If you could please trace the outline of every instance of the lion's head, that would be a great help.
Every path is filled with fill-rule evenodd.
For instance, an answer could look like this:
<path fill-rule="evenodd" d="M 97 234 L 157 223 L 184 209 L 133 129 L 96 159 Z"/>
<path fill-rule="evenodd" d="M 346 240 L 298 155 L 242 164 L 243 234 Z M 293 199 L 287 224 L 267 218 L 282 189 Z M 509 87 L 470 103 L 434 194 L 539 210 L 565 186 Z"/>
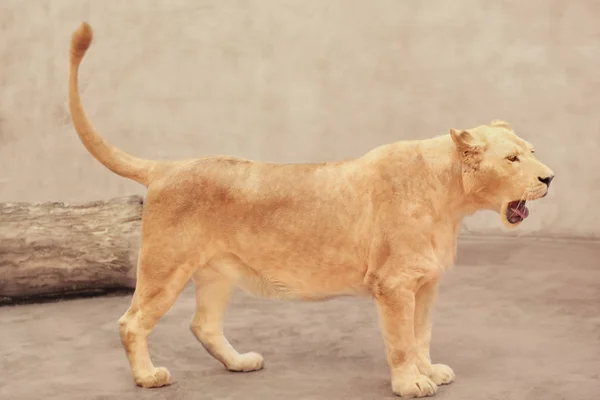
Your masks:
<path fill-rule="evenodd" d="M 506 227 L 516 227 L 528 216 L 529 212 L 526 206 L 526 201 L 539 199 L 546 195 L 554 175 L 553 171 L 535 157 L 533 145 L 516 135 L 511 126 L 504 121 L 494 120 L 489 124 L 466 130 L 451 129 L 450 134 L 456 146 L 461 161 L 463 184 L 466 196 L 475 207 L 494 210 L 500 213 L 502 221 Z"/>

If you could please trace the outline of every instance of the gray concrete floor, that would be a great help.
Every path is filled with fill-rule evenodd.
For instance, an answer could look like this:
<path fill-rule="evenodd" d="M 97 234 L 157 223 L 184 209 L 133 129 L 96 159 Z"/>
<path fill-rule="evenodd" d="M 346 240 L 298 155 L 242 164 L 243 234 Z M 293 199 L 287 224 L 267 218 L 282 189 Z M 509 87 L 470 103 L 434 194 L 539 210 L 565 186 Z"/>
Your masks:
<path fill-rule="evenodd" d="M 188 324 L 194 309 L 193 291 L 188 287 L 172 310 L 162 319 L 150 338 L 151 352 L 156 365 L 169 367 L 175 382 L 171 387 L 147 390 L 135 387 L 119 340 L 117 320 L 128 307 L 130 296 L 115 296 L 0 308 L 0 399 L 33 399 L 284 399 L 393 399 L 375 307 L 368 299 L 342 298 L 320 303 L 277 302 L 252 299 L 240 294 L 236 296 L 227 316 L 226 333 L 239 351 L 259 351 L 265 356 L 266 370 L 252 373 L 230 373 L 208 355 L 188 331 Z M 459 247 L 458 265 L 445 277 L 436 307 L 432 350 L 434 361 L 450 364 L 458 375 L 455 383 L 439 388 L 436 398 L 448 400 L 594 400 L 600 398 L 600 243 L 553 241 L 530 239 L 487 239 L 463 238 Z"/>

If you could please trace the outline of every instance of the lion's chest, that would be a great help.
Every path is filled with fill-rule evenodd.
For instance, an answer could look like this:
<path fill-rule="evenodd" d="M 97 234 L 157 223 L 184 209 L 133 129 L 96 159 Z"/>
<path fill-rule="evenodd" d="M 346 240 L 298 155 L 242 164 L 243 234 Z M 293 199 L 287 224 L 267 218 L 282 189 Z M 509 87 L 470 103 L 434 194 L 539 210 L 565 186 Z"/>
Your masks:
<path fill-rule="evenodd" d="M 446 270 L 450 268 L 454 263 L 456 258 L 458 226 L 442 226 L 435 230 L 431 237 L 431 244 L 439 266 Z"/>

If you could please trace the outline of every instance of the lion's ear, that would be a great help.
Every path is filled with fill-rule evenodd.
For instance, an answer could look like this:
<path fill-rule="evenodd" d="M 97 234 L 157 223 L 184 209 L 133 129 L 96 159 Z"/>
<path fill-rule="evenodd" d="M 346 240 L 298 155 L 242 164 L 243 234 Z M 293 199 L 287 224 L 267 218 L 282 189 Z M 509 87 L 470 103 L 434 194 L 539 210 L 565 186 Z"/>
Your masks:
<path fill-rule="evenodd" d="M 485 146 L 469 132 L 465 130 L 460 130 L 450 129 L 450 134 L 459 154 L 461 159 L 464 164 L 469 166 L 473 169 L 478 170 L 479 164 Z"/>
<path fill-rule="evenodd" d="M 495 119 L 491 121 L 490 126 L 497 127 L 503 127 L 512 131 L 513 129 L 511 125 L 507 122 L 502 120 L 496 119 Z"/>
<path fill-rule="evenodd" d="M 462 130 L 450 129 L 450 134 L 454 143 L 459 151 L 464 152 L 474 153 L 482 151 L 482 144 L 478 140 L 474 138 L 472 134 L 466 130 Z"/>

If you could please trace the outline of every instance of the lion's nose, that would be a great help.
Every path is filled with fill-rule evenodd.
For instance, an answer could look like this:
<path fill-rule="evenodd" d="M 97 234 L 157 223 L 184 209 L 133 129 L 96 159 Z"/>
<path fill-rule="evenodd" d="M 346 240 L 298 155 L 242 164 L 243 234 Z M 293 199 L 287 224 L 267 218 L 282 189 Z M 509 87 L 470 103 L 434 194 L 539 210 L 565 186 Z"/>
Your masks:
<path fill-rule="evenodd" d="M 549 187 L 550 184 L 554 177 L 554 175 L 550 175 L 550 176 L 544 178 L 540 177 L 538 177 L 538 180 L 541 182 L 545 184 Z"/>

